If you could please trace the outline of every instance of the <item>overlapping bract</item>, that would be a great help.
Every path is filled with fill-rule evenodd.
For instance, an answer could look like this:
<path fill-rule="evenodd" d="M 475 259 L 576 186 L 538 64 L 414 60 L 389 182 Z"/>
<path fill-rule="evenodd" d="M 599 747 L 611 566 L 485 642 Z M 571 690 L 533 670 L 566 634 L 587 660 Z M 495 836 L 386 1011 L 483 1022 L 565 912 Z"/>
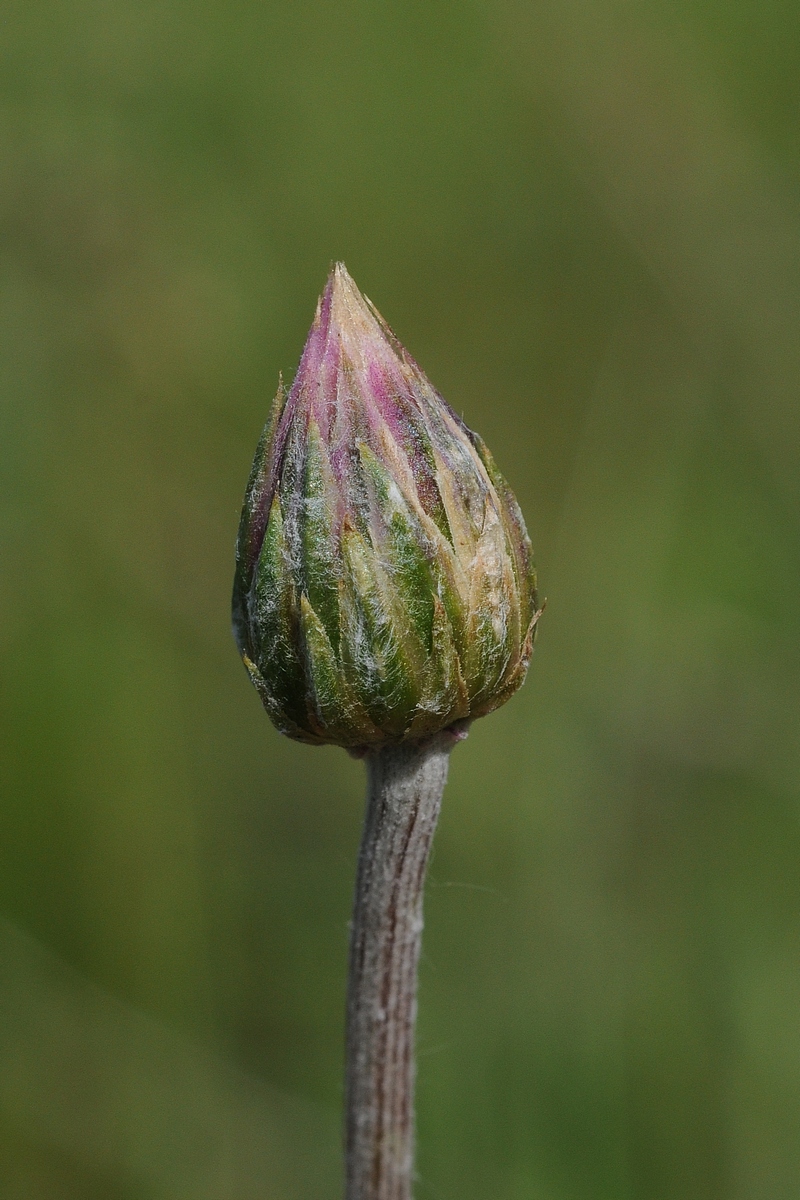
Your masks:
<path fill-rule="evenodd" d="M 519 507 L 483 442 L 450 410 L 368 300 L 362 296 L 342 264 L 335 265 L 321 299 L 290 394 L 280 388 L 256 453 L 241 518 L 233 599 L 234 632 L 243 660 L 272 720 L 281 732 L 305 742 L 363 748 L 389 741 L 419 739 L 497 708 L 522 684 L 528 666 L 538 614 L 530 544 Z"/>

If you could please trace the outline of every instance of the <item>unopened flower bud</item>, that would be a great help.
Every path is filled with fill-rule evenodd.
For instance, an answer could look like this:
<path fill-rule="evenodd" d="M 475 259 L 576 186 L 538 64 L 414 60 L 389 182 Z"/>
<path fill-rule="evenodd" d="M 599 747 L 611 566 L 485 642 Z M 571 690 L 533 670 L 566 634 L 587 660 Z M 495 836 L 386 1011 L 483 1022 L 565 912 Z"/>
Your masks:
<path fill-rule="evenodd" d="M 447 405 L 368 300 L 363 297 L 341 263 L 329 276 L 290 393 L 280 387 L 255 456 L 240 523 L 233 601 L 234 632 L 243 660 L 270 717 L 281 732 L 305 742 L 359 748 L 408 739 L 421 739 L 484 714 L 504 703 L 525 680 L 538 614 L 530 544 L 518 504 L 484 444 Z"/>

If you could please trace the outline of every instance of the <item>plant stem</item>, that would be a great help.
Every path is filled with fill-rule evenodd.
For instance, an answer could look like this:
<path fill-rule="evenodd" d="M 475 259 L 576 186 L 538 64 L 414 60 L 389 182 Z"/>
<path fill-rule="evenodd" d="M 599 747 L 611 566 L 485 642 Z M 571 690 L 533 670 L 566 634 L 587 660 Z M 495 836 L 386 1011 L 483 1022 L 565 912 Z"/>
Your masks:
<path fill-rule="evenodd" d="M 450 752 L 459 736 L 446 731 L 424 743 L 384 747 L 367 755 L 368 782 L 364 828 L 359 856 L 351 933 L 346 1046 L 346 1200 L 411 1200 L 413 1174 L 416 986 L 423 923 L 422 906 L 425 873 L 446 779 Z"/>

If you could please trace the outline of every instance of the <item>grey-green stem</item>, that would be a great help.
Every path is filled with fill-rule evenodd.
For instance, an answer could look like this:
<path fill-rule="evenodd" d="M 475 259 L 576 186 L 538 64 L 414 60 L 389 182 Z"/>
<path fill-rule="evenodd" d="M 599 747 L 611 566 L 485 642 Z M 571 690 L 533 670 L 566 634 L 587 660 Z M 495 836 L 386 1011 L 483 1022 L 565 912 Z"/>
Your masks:
<path fill-rule="evenodd" d="M 449 754 L 459 736 L 446 732 L 424 743 L 386 747 L 367 755 L 368 782 L 365 821 L 359 857 L 351 934 L 346 1047 L 346 1200 L 411 1200 L 414 1152 L 414 1035 L 418 965 L 423 924 L 422 908 L 425 873 L 448 770 Z"/>

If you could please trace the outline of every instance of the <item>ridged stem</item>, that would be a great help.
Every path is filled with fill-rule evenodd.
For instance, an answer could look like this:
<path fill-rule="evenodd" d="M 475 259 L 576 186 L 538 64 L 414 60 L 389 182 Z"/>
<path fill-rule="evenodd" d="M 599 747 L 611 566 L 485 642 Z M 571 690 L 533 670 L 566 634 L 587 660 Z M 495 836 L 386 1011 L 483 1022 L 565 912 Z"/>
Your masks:
<path fill-rule="evenodd" d="M 448 770 L 449 754 L 458 737 L 446 732 L 422 744 L 406 744 L 375 750 L 367 756 L 368 781 L 364 829 L 359 856 L 351 934 L 346 1047 L 346 1200 L 411 1200 L 413 1178 L 416 987 L 423 923 L 422 908 L 425 873 Z"/>

